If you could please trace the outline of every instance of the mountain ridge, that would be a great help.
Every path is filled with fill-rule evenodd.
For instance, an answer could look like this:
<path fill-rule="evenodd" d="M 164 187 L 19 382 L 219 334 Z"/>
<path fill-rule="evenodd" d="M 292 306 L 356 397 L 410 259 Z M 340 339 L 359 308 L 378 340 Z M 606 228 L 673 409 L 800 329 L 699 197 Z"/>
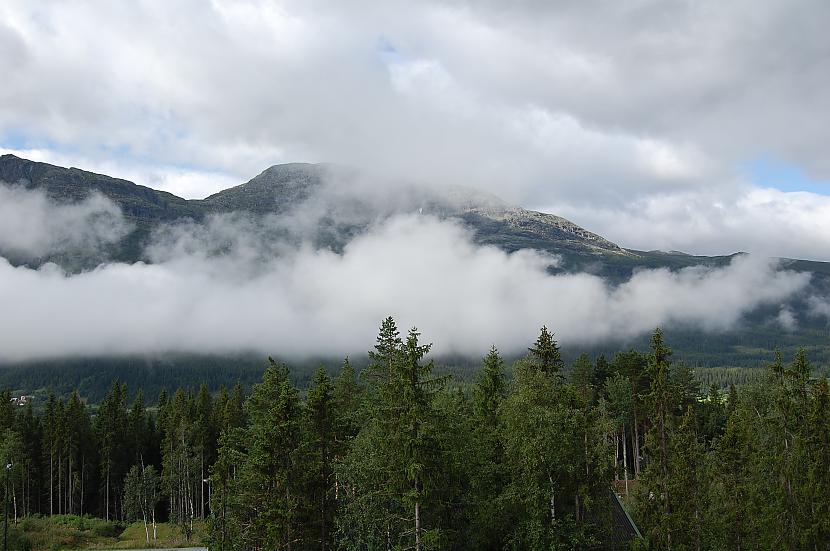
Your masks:
<path fill-rule="evenodd" d="M 551 273 L 590 273 L 601 277 L 610 287 L 623 283 L 639 270 L 656 268 L 676 270 L 691 266 L 718 267 L 728 265 L 736 255 L 704 256 L 673 252 L 628 250 L 559 216 L 523 209 L 482 193 L 460 187 L 437 189 L 421 186 L 402 186 L 370 200 L 357 200 L 351 186 L 361 185 L 355 172 L 339 173 L 339 184 L 331 187 L 326 175 L 334 165 L 294 163 L 269 167 L 248 181 L 198 200 L 188 200 L 119 178 L 4 155 L 0 157 L 0 182 L 43 191 L 49 198 L 62 203 L 78 202 L 96 192 L 114 200 L 134 229 L 126 237 L 97 257 L 85 258 L 55 255 L 31 260 L 15 260 L 0 251 L 11 263 L 35 268 L 48 262 L 56 262 L 67 272 L 82 272 L 107 262 L 150 262 L 144 255 L 154 231 L 167 224 L 206 222 L 211 216 L 244 212 L 264 218 L 275 216 L 288 226 L 310 212 L 314 217 L 316 245 L 337 251 L 380 218 L 402 212 L 427 214 L 456 222 L 469 230 L 475 244 L 495 246 L 509 253 L 524 249 L 536 249 L 557 255 L 561 262 L 548 268 Z M 694 365 L 710 366 L 745 365 L 770 356 L 775 347 L 792 354 L 796 348 L 807 347 L 825 365 L 830 365 L 830 349 L 827 345 L 828 325 L 821 319 L 810 315 L 810 296 L 830 296 L 830 263 L 783 258 L 779 265 L 784 269 L 812 273 L 811 287 L 780 305 L 770 305 L 748 316 L 746 323 L 721 335 L 682 329 L 674 332 L 675 350 Z M 798 316 L 799 333 L 787 333 L 769 324 L 784 308 Z"/>
<path fill-rule="evenodd" d="M 156 224 L 190 219 L 199 222 L 209 215 L 218 213 L 245 212 L 257 215 L 284 215 L 308 201 L 332 179 L 332 164 L 293 163 L 273 165 L 245 183 L 220 191 L 200 200 L 189 200 L 123 179 L 73 168 L 66 168 L 6 154 L 0 157 L 0 182 L 42 190 L 53 200 L 64 203 L 80 201 L 94 191 L 100 193 L 117 203 L 127 219 L 136 223 L 139 234 L 147 234 Z M 497 198 L 480 199 L 486 194 L 458 186 L 449 194 L 434 188 L 409 185 L 400 192 L 410 202 L 397 210 L 424 213 L 457 220 L 471 229 L 481 243 L 493 244 L 511 252 L 541 244 L 547 252 L 583 255 L 612 255 L 631 256 L 631 253 L 609 240 L 557 215 L 532 211 L 505 203 Z M 352 205 L 352 210 L 361 212 L 363 219 L 353 220 L 354 226 L 347 234 L 352 235 L 369 224 L 374 214 L 372 205 Z M 335 190 L 336 200 L 357 202 L 354 198 Z M 138 260 L 136 250 L 119 256 Z M 341 172 L 337 177 L 347 180 L 355 175 Z M 327 212 L 325 218 L 337 215 Z"/>
<path fill-rule="evenodd" d="M 463 186 L 434 187 L 410 184 L 397 187 L 370 204 L 348 188 L 361 182 L 358 171 L 326 163 L 289 163 L 273 165 L 247 181 L 200 199 L 187 199 L 124 179 L 71 167 L 64 167 L 5 154 L 0 157 L 0 182 L 44 191 L 49 198 L 61 203 L 78 202 L 94 192 L 102 193 L 120 207 L 125 218 L 134 225 L 134 230 L 104 258 L 95 258 L 67 269 L 89 269 L 96 262 L 112 260 L 130 262 L 145 260 L 143 250 L 154 229 L 162 224 L 188 221 L 202 222 L 211 215 L 244 212 L 259 216 L 291 216 L 298 207 L 323 196 L 333 196 L 330 202 L 315 206 L 318 210 L 316 245 L 341 250 L 346 242 L 378 220 L 378 211 L 383 217 L 402 212 L 429 214 L 458 222 L 470 230 L 476 244 L 496 246 L 509 253 L 530 248 L 558 255 L 562 260 L 559 267 L 551 267 L 552 272 L 590 272 L 614 282 L 624 281 L 640 268 L 662 268 L 677 269 L 696 265 L 721 266 L 728 264 L 737 253 L 717 256 L 694 255 L 679 251 L 647 251 L 625 248 L 558 215 L 529 210 L 505 202 L 497 197 Z M 821 277 L 830 278 L 830 263 L 810 260 L 781 259 L 789 269 L 817 272 Z M 339 181 L 337 186 L 326 186 L 333 180 Z M 55 261 L 49 256 L 38 262 Z"/>

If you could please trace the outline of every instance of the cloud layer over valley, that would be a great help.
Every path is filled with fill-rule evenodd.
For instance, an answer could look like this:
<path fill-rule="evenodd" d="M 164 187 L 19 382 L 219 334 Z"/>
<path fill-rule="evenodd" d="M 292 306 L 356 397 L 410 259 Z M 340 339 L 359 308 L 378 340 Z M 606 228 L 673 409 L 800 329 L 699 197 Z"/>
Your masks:
<path fill-rule="evenodd" d="M 111 263 L 83 273 L 69 274 L 53 263 L 34 269 L 0 259 L 0 359 L 7 361 L 62 357 L 175 352 L 227 353 L 247 350 L 287 357 L 358 354 L 371 347 L 380 319 L 392 314 L 403 328 L 416 324 L 436 346 L 436 352 L 481 356 L 492 343 L 506 352 L 522 352 L 544 322 L 564 344 L 577 345 L 632 338 L 660 326 L 682 326 L 717 332 L 737 326 L 744 315 L 765 304 L 777 307 L 809 285 L 809 274 L 780 271 L 774 263 L 755 256 L 739 256 L 727 267 L 640 271 L 620 286 L 612 287 L 600 278 L 586 274 L 550 274 L 546 269 L 559 259 L 529 250 L 508 254 L 496 248 L 475 246 L 466 230 L 453 223 L 418 214 L 398 214 L 379 222 L 349 243 L 341 254 L 303 244 L 297 246 L 275 240 L 273 221 L 230 215 L 213 216 L 205 225 L 189 224 L 161 228 L 147 247 L 146 255 L 153 263 Z M 36 193 L 6 190 L 5 207 L 25 220 L 30 215 L 48 220 L 63 216 L 62 227 L 81 228 L 76 234 L 95 243 L 101 240 L 92 212 L 112 213 L 102 198 L 94 198 L 75 206 L 53 205 Z M 45 251 L 57 245 L 45 237 L 30 250 Z M 24 235 L 10 227 L 5 236 Z M 21 249 L 27 241 L 10 244 Z"/>

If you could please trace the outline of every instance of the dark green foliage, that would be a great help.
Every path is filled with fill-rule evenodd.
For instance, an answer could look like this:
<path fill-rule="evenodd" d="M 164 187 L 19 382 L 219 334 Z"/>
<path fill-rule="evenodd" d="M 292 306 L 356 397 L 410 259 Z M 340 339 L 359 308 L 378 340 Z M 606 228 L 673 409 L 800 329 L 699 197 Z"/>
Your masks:
<path fill-rule="evenodd" d="M 613 362 L 577 355 L 565 378 L 552 336 L 545 328 L 527 357 L 508 367 L 494 346 L 470 383 L 441 377 L 415 329 L 402 340 L 392 317 L 383 322 L 367 366 L 359 376 L 347 359 L 333 380 L 322 367 L 311 377 L 304 393 L 298 390 L 286 366 L 272 360 L 247 402 L 241 384 L 211 392 L 209 386 L 160 393 L 155 407 L 117 381 L 98 405 L 88 406 L 77 392 L 62 398 L 52 393 L 39 406 L 12 407 L 9 393 L 0 393 L 0 460 L 11 463 L 8 494 L 19 518 L 38 514 L 96 515 L 118 521 L 146 520 L 146 538 L 151 545 L 154 519 L 175 521 L 188 536 L 196 519 L 207 518 L 211 549 L 594 549 L 628 547 L 630 536 L 614 547 L 620 533 L 608 493 L 613 486 L 631 505 L 644 538 L 632 545 L 645 549 L 825 549 L 830 536 L 830 388 L 801 351 L 788 364 L 779 353 L 761 378 L 731 385 L 711 384 L 702 393 L 700 373 L 674 360 L 660 330 L 654 333 L 649 354 L 631 350 L 615 354 Z"/>
<path fill-rule="evenodd" d="M 517 549 L 538 549 L 588 547 L 599 542 L 600 527 L 586 521 L 590 512 L 592 518 L 602 518 L 602 506 L 612 475 L 611 452 L 606 443 L 606 431 L 600 413 L 586 404 L 578 389 L 532 364 L 522 363 L 516 371 L 515 391 L 508 396 L 501 409 L 506 464 L 512 476 L 507 491 L 513 507 L 520 513 L 510 535 L 510 545 Z"/>
<path fill-rule="evenodd" d="M 330 379 L 324 368 L 320 368 L 314 376 L 306 398 L 306 442 L 304 451 L 307 455 L 307 482 L 305 499 L 310 500 L 310 509 L 307 524 L 311 533 L 310 538 L 318 543 L 320 549 L 325 550 L 332 547 L 336 506 L 335 495 L 334 462 L 343 450 L 343 445 L 338 440 L 338 416 L 337 407 L 334 397 L 334 388 Z"/>
<path fill-rule="evenodd" d="M 539 336 L 533 346 L 528 349 L 535 362 L 542 371 L 547 374 L 554 374 L 559 372 L 564 365 L 559 347 L 553 336 L 548 330 L 546 326 L 543 326 Z"/>

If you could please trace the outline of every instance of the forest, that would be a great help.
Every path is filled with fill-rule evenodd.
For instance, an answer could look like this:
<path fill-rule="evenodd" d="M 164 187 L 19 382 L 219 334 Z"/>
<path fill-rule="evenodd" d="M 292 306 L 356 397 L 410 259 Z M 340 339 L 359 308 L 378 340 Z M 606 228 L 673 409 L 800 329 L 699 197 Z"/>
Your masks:
<path fill-rule="evenodd" d="M 391 317 L 383 321 L 365 367 L 358 372 L 347 358 L 334 376 L 319 368 L 305 389 L 294 386 L 287 366 L 270 358 L 262 380 L 247 394 L 242 385 L 212 393 L 203 385 L 199 391 L 163 391 L 153 400 L 117 381 L 99 404 L 88 404 L 76 390 L 66 400 L 52 393 L 43 405 L 14 406 L 9 390 L 0 395 L 0 461 L 7 467 L 2 492 L 13 530 L 24 518 L 75 515 L 142 524 L 148 546 L 154 545 L 159 523 L 173 523 L 187 539 L 196 523 L 205 523 L 210 550 L 495 549 L 827 549 L 830 539 L 830 392 L 826 378 L 816 376 L 803 350 L 786 365 L 780 353 L 741 386 L 720 387 L 715 376 L 704 393 L 695 372 L 674 359 L 661 330 L 654 331 L 648 351 L 624 350 L 610 358 L 582 355 L 566 367 L 554 335 L 544 326 L 524 357 L 508 366 L 494 346 L 484 357 L 473 383 L 461 383 L 439 373 L 416 328 L 402 335 Z M 620 534 L 613 504 L 622 502 L 640 534 Z"/>

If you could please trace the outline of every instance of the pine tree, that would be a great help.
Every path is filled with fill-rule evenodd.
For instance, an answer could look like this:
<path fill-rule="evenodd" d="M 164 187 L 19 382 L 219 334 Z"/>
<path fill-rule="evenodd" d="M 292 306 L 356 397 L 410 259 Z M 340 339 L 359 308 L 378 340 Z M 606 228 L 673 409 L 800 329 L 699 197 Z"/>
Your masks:
<path fill-rule="evenodd" d="M 439 506 L 432 498 L 436 482 L 441 479 L 440 460 L 444 451 L 436 430 L 435 394 L 443 388 L 445 378 L 432 376 L 433 362 L 423 361 L 431 346 L 419 344 L 419 333 L 414 329 L 410 331 L 405 342 L 401 342 L 393 319 L 387 318 L 381 326 L 375 348 L 371 353 L 366 378 L 368 385 L 364 425 L 353 442 L 351 452 L 340 465 L 337 477 L 344 482 L 347 498 L 342 516 L 338 519 L 339 539 L 360 547 L 377 547 L 389 549 L 400 545 L 420 550 L 430 546 L 438 536 L 438 531 L 430 526 L 430 519 L 439 517 Z"/>
<path fill-rule="evenodd" d="M 507 394 L 507 383 L 504 371 L 504 362 L 496 347 L 492 346 L 486 357 L 484 358 L 481 371 L 474 392 L 474 404 L 475 410 L 480 419 L 487 425 L 490 430 L 496 430 L 498 409 Z"/>
<path fill-rule="evenodd" d="M 754 467 L 751 456 L 751 437 L 754 421 L 744 410 L 738 408 L 738 396 L 737 391 L 733 385 L 730 390 L 729 413 L 723 435 L 717 439 L 707 457 L 707 515 L 704 523 L 706 548 L 745 550 L 753 548 L 752 537 L 756 530 L 752 530 L 752 479 Z"/>
<path fill-rule="evenodd" d="M 584 353 L 577 357 L 572 367 L 570 377 L 570 382 L 576 387 L 583 398 L 583 400 L 589 403 L 593 401 L 594 397 L 594 371 L 592 363 L 588 355 Z"/>
<path fill-rule="evenodd" d="M 141 463 L 144 460 L 147 453 L 148 441 L 147 426 L 147 416 L 144 404 L 144 398 L 143 391 L 139 390 L 135 397 L 128 414 L 128 433 L 130 437 L 130 448 L 129 455 L 131 464 Z"/>
<path fill-rule="evenodd" d="M 553 339 L 553 335 L 549 332 L 546 326 L 543 326 L 539 336 L 533 346 L 528 349 L 540 369 L 547 375 L 553 375 L 558 373 L 564 366 L 560 351 L 557 342 Z"/>
<path fill-rule="evenodd" d="M 806 522 L 803 528 L 804 534 L 801 543 L 804 548 L 818 549 L 826 546 L 830 538 L 830 390 L 826 379 L 820 379 L 811 389 L 809 412 L 805 421 L 805 439 L 806 479 L 800 496 L 804 504 Z"/>
<path fill-rule="evenodd" d="M 671 549 L 699 551 L 702 547 L 702 527 L 705 504 L 702 488 L 704 484 L 702 470 L 704 454 L 702 445 L 699 443 L 696 426 L 696 418 L 692 406 L 688 406 L 670 440 L 669 475 L 667 483 L 668 493 L 672 498 L 670 516 L 665 519 L 665 525 L 670 536 Z"/>
<path fill-rule="evenodd" d="M 338 414 L 334 397 L 334 388 L 325 369 L 321 367 L 316 372 L 309 387 L 306 403 L 306 419 L 308 440 L 309 468 L 309 483 L 307 487 L 307 498 L 311 501 L 312 515 L 312 527 L 316 528 L 317 535 L 314 539 L 319 543 L 319 549 L 324 551 L 331 548 L 333 543 L 332 537 L 336 504 L 333 465 L 337 452 L 338 444 L 336 440 L 338 421 Z"/>
<path fill-rule="evenodd" d="M 90 414 L 76 390 L 71 396 L 65 412 L 66 436 L 67 494 L 67 504 L 66 511 L 71 514 L 78 514 L 83 515 L 93 489 L 86 483 L 94 467 L 93 460 L 95 453 Z"/>
<path fill-rule="evenodd" d="M 35 513 L 42 513 L 41 497 L 44 491 L 43 486 L 44 475 L 43 466 L 43 430 L 41 418 L 35 415 L 32 401 L 29 401 L 22 415 L 18 416 L 17 434 L 21 435 L 24 453 L 24 484 L 23 505 L 24 515 L 29 515 Z"/>
<path fill-rule="evenodd" d="M 297 538 L 301 536 L 299 523 L 303 497 L 303 487 L 297 487 L 297 481 L 302 480 L 306 465 L 300 462 L 302 430 L 301 408 L 297 391 L 288 379 L 287 369 L 269 358 L 270 365 L 263 376 L 263 382 L 256 385 L 250 398 L 248 412 L 251 420 L 246 433 L 247 445 L 247 455 L 241 467 L 240 496 L 243 501 L 239 510 L 230 513 L 239 517 L 238 523 L 242 526 L 241 541 L 234 544 L 242 548 L 290 549 Z"/>
<path fill-rule="evenodd" d="M 434 361 L 422 362 L 432 345 L 419 343 L 420 333 L 412 327 L 402 348 L 400 361 L 397 365 L 396 376 L 400 391 L 398 398 L 399 422 L 396 432 L 390 435 L 400 451 L 403 468 L 410 490 L 403 495 L 413 513 L 414 537 L 413 545 L 416 551 L 423 549 L 425 536 L 434 539 L 438 534 L 437 529 L 427 529 L 424 524 L 424 508 L 428 506 L 433 473 L 440 468 L 439 456 L 432 429 L 435 423 L 433 401 L 436 392 L 443 388 L 446 378 L 432 376 Z"/>
<path fill-rule="evenodd" d="M 594 384 L 596 388 L 600 389 L 605 386 L 605 382 L 615 374 L 613 367 L 606 358 L 604 354 L 597 357 L 594 370 Z"/>
<path fill-rule="evenodd" d="M 369 365 L 362 375 L 371 383 L 370 388 L 382 392 L 388 391 L 393 383 L 394 373 L 394 365 L 400 352 L 402 342 L 394 319 L 390 316 L 384 319 L 381 325 L 374 349 L 369 352 Z"/>
<path fill-rule="evenodd" d="M 646 439 L 646 449 L 649 459 L 648 466 L 641 482 L 639 505 L 640 514 L 651 544 L 656 549 L 672 549 L 673 544 L 670 520 L 673 513 L 673 498 L 670 485 L 670 464 L 671 460 L 669 436 L 673 423 L 673 415 L 677 408 L 675 401 L 676 396 L 669 378 L 671 362 L 671 351 L 664 343 L 662 330 L 656 329 L 651 340 L 651 353 L 648 359 L 648 373 L 651 383 L 648 399 L 649 417 L 651 426 Z"/>
<path fill-rule="evenodd" d="M 347 447 L 357 434 L 362 424 L 361 419 L 361 409 L 363 390 L 359 384 L 354 370 L 348 358 L 345 358 L 342 364 L 340 373 L 334 383 L 332 391 L 332 396 L 337 413 L 336 426 L 336 440 L 341 444 L 336 451 L 337 459 L 342 457 Z"/>
<path fill-rule="evenodd" d="M 122 444 L 126 441 L 125 432 L 127 425 L 127 418 L 125 406 L 126 388 L 116 380 L 99 408 L 95 424 L 95 430 L 100 449 L 101 466 L 103 473 L 101 496 L 103 498 L 105 519 L 119 518 L 121 509 L 118 505 L 123 494 L 119 489 L 126 473 L 129 461 L 128 452 Z"/>
<path fill-rule="evenodd" d="M 215 458 L 217 443 L 217 437 L 213 423 L 214 417 L 213 400 L 205 384 L 202 384 L 195 402 L 194 437 L 195 452 L 198 456 L 199 464 L 199 473 L 198 496 L 199 508 L 198 515 L 202 518 L 206 517 L 206 506 L 209 507 L 206 494 L 208 470 Z"/>

